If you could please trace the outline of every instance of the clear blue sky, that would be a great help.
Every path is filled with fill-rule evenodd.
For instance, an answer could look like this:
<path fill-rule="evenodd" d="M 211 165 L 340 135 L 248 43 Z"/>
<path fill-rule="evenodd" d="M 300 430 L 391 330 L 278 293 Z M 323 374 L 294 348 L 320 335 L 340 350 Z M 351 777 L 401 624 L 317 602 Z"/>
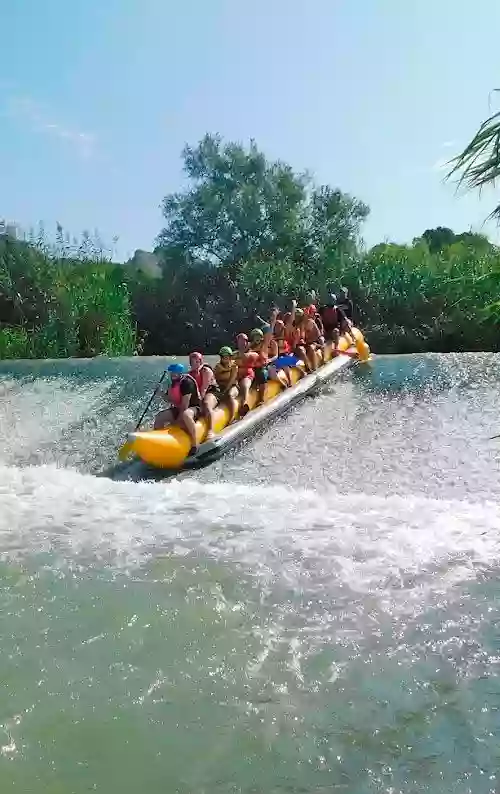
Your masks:
<path fill-rule="evenodd" d="M 284 159 L 297 169 L 311 169 L 316 179 L 356 194 L 372 207 L 363 235 L 369 245 L 386 238 L 405 242 L 432 225 L 449 225 L 457 231 L 480 228 L 494 201 L 493 195 L 456 197 L 453 185 L 442 183 L 441 163 L 459 150 L 489 111 L 488 93 L 500 84 L 500 0 L 296 0 L 4 0 L 0 3 L 2 34 L 0 53 L 0 216 L 27 226 L 43 218 L 49 226 L 58 220 L 71 231 L 98 228 L 106 241 L 118 234 L 121 257 L 138 247 L 150 248 L 162 224 L 159 206 L 163 196 L 182 185 L 180 152 L 185 142 L 195 143 L 207 130 L 241 142 L 253 137 L 269 156 Z"/>

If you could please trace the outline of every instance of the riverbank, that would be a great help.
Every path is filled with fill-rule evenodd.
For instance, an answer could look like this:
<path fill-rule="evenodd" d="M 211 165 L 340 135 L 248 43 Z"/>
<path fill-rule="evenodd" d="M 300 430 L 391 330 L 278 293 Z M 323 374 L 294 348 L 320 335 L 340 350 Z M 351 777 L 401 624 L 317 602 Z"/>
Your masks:
<path fill-rule="evenodd" d="M 323 295 L 340 283 L 348 287 L 355 304 L 357 321 L 364 330 L 373 349 L 379 353 L 491 351 L 500 350 L 500 304 L 497 298 L 500 287 L 500 255 L 494 250 L 477 257 L 468 249 L 431 254 L 422 244 L 412 247 L 380 246 L 364 254 L 332 261 L 321 276 L 297 275 L 296 288 L 287 283 L 281 263 L 261 265 L 267 282 L 258 283 L 256 263 L 243 267 L 236 279 L 222 269 L 187 271 L 173 289 L 167 268 L 161 278 L 152 278 L 97 259 L 79 262 L 23 253 L 17 267 L 19 283 L 15 289 L 26 290 L 17 308 L 0 301 L 4 319 L 0 332 L 0 359 L 21 358 L 54 358 L 129 355 L 134 352 L 157 356 L 199 348 L 214 353 L 243 328 L 251 328 L 274 300 L 284 305 L 291 294 L 302 295 L 311 284 Z"/>

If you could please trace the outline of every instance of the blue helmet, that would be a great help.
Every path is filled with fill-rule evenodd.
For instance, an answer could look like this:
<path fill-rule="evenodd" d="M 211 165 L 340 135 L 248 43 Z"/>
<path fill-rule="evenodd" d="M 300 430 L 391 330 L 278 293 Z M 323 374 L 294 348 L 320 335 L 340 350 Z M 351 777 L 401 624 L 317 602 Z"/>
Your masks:
<path fill-rule="evenodd" d="M 186 370 L 184 365 L 180 363 L 176 362 L 171 364 L 170 364 L 167 369 L 167 373 L 168 372 L 172 374 L 181 374 L 185 373 Z"/>

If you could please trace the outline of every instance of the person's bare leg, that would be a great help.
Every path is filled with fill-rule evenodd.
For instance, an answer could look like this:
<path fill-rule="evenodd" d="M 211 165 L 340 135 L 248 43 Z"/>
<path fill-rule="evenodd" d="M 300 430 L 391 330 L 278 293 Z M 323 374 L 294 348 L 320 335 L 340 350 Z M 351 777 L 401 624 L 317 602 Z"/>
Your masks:
<path fill-rule="evenodd" d="M 262 383 L 259 383 L 258 390 L 257 400 L 258 400 L 257 404 L 259 405 L 263 403 L 265 398 L 265 396 L 266 382 Z"/>
<path fill-rule="evenodd" d="M 229 420 L 229 424 L 232 423 L 236 415 L 238 407 L 238 403 L 237 399 L 238 391 L 237 387 L 233 386 L 227 394 L 227 400 L 229 408 L 230 413 Z"/>
<path fill-rule="evenodd" d="M 213 412 L 217 404 L 217 399 L 213 393 L 206 394 L 203 402 L 204 414 L 207 418 L 207 433 L 206 440 L 210 440 L 214 437 L 213 426 Z"/>
<path fill-rule="evenodd" d="M 298 359 L 303 363 L 307 373 L 311 371 L 305 347 L 300 346 L 294 351 Z"/>
<path fill-rule="evenodd" d="M 250 378 L 245 377 L 240 381 L 239 386 L 241 401 L 241 407 L 240 416 L 244 416 L 248 412 L 249 408 L 248 402 L 250 387 L 252 382 Z"/>
<path fill-rule="evenodd" d="M 317 370 L 318 362 L 315 349 L 311 344 L 306 347 L 306 352 L 307 358 L 311 372 Z"/>
<path fill-rule="evenodd" d="M 270 380 L 278 381 L 284 388 L 288 388 L 290 384 L 287 374 L 284 369 L 277 370 L 277 369 L 274 365 L 270 365 L 268 369 L 269 377 Z"/>
<path fill-rule="evenodd" d="M 289 386 L 290 388 L 293 384 L 292 382 L 291 371 L 289 367 L 284 367 L 282 371 L 286 379 L 288 388 Z"/>
<path fill-rule="evenodd" d="M 191 448 L 196 450 L 198 446 L 196 432 L 196 423 L 194 419 L 193 409 L 188 408 L 179 415 L 179 423 L 183 425 L 188 433 L 190 437 L 191 443 Z"/>
<path fill-rule="evenodd" d="M 323 340 L 318 346 L 316 350 L 316 356 L 319 367 L 325 363 L 325 345 Z"/>
<path fill-rule="evenodd" d="M 170 409 L 164 409 L 157 414 L 154 421 L 154 429 L 157 430 L 163 429 L 169 424 L 173 423 L 174 419 L 172 413 Z"/>

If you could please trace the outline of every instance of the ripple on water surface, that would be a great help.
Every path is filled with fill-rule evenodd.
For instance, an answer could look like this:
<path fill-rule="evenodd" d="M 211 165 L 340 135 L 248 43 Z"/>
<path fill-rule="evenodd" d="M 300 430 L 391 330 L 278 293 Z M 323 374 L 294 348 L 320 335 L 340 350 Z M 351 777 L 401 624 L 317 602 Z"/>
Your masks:
<path fill-rule="evenodd" d="M 352 374 L 303 405 L 237 454 L 196 475 L 157 483 L 116 482 L 60 467 L 69 463 L 84 470 L 102 464 L 140 400 L 142 362 L 107 364 L 101 375 L 57 373 L 23 381 L 23 416 L 30 419 L 10 437 L 22 440 L 19 464 L 8 447 L 0 455 L 0 576 L 1 685 L 0 692 L 0 790 L 50 792 L 205 792 L 442 792 L 497 792 L 498 748 L 498 566 L 500 514 L 495 497 L 498 481 L 494 443 L 487 441 L 496 418 L 495 357 L 397 358 L 378 360 L 369 372 Z M 93 460 L 83 440 L 90 425 L 103 434 L 105 417 L 114 417 L 108 438 Z M 136 381 L 130 395 L 111 410 L 111 400 L 127 393 L 121 382 L 133 364 Z M 12 427 L 12 402 L 0 410 L 4 427 Z M 48 404 L 47 382 L 55 404 L 65 405 L 62 417 Z M 9 372 L 11 390 L 19 387 L 19 373 Z M 57 461 L 57 438 L 64 440 L 62 461 Z M 144 382 L 157 376 L 152 368 L 142 370 Z M 28 460 L 49 465 L 25 466 Z"/>

